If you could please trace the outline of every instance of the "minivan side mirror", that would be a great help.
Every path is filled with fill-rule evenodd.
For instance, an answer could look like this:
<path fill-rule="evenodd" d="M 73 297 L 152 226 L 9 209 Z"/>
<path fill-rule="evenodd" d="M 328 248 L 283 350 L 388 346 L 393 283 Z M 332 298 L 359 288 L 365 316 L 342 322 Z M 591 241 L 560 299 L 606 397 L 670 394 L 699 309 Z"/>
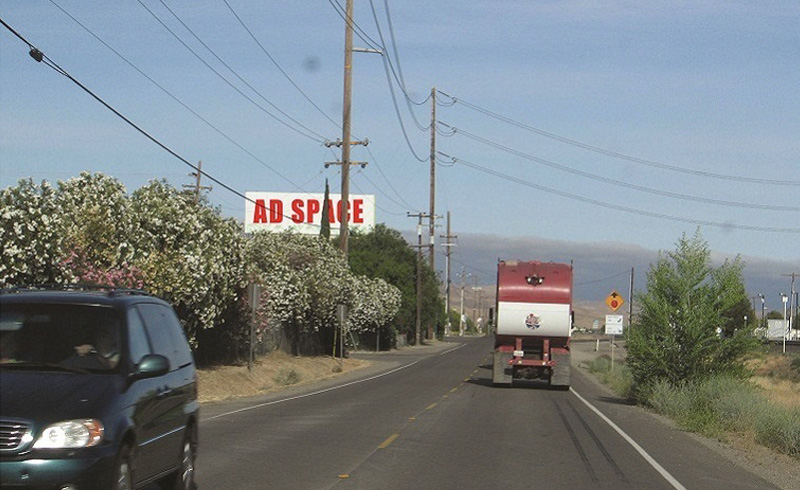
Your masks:
<path fill-rule="evenodd" d="M 157 354 L 149 354 L 144 356 L 136 367 L 133 376 L 136 379 L 141 379 L 161 376 L 169 372 L 170 366 L 169 361 L 165 356 Z"/>

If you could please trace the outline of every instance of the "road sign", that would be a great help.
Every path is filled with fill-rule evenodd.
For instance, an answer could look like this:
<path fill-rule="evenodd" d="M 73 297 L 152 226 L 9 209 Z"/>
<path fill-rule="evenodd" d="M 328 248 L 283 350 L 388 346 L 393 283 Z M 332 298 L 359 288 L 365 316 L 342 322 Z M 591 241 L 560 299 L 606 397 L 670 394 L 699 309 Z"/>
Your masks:
<path fill-rule="evenodd" d="M 625 302 L 622 296 L 620 295 L 614 290 L 606 299 L 606 304 L 614 311 L 621 307 Z"/>
<path fill-rule="evenodd" d="M 623 315 L 606 315 L 605 334 L 608 335 L 623 335 Z"/>

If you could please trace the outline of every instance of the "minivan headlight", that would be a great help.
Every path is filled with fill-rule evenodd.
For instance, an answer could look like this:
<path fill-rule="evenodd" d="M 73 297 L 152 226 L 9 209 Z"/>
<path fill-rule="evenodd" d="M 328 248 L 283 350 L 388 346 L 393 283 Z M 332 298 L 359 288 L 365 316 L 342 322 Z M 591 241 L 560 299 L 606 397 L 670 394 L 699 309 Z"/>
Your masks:
<path fill-rule="evenodd" d="M 50 449 L 73 448 L 90 447 L 99 444 L 102 439 L 104 428 L 101 421 L 94 419 L 79 419 L 75 420 L 64 421 L 53 424 L 44 429 L 39 437 L 34 444 L 33 449 Z"/>

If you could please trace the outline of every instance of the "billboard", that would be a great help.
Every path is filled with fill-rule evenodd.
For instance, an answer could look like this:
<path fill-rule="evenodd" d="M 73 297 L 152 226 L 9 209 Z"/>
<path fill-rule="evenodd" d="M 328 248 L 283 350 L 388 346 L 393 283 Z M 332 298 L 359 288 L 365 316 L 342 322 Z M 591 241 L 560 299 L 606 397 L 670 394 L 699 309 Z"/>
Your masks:
<path fill-rule="evenodd" d="M 245 212 L 245 232 L 250 233 L 258 231 L 279 232 L 289 230 L 303 234 L 319 234 L 322 222 L 324 194 L 265 192 L 246 191 Z M 350 230 L 371 230 L 375 224 L 375 195 L 354 195 L 350 194 L 349 198 L 350 218 L 348 222 Z M 338 235 L 342 219 L 341 194 L 329 194 L 328 219 L 332 236 Z"/>

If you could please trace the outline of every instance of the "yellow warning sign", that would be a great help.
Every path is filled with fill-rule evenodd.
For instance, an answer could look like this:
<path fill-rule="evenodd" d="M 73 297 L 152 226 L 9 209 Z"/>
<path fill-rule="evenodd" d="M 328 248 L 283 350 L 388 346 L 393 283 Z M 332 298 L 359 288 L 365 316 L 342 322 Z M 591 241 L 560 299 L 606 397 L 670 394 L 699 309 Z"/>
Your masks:
<path fill-rule="evenodd" d="M 606 299 L 606 304 L 614 311 L 621 307 L 625 302 L 622 296 L 618 294 L 615 289 Z"/>

